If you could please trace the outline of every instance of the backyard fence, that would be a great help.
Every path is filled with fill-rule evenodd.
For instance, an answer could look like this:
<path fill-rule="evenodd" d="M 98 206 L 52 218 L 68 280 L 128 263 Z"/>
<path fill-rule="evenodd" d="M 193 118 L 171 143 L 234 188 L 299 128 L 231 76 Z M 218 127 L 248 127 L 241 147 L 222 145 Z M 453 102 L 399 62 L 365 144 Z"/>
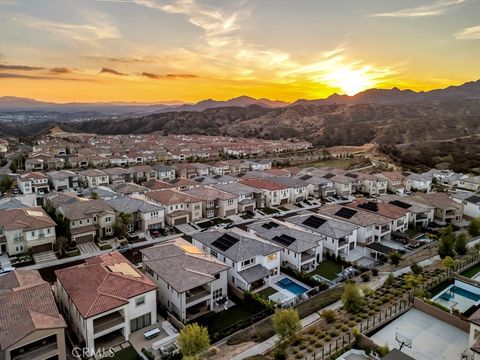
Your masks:
<path fill-rule="evenodd" d="M 407 296 L 391 306 L 372 316 L 360 322 L 357 326 L 360 333 L 368 333 L 380 327 L 409 310 L 413 307 L 414 297 L 412 294 L 408 294 Z M 316 360 L 323 360 L 336 353 L 342 350 L 347 346 L 352 345 L 356 339 L 355 335 L 350 330 L 349 332 L 338 337 L 332 340 L 318 349 L 311 355 L 307 355 L 302 359 L 309 360 L 313 359 Z"/>

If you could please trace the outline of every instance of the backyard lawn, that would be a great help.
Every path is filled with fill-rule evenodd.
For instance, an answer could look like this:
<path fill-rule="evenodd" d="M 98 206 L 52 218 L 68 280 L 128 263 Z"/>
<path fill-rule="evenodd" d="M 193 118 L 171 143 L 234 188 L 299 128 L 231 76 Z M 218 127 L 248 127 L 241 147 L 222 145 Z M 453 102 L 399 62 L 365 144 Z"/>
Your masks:
<path fill-rule="evenodd" d="M 472 278 L 480 272 L 480 263 L 472 267 L 461 273 L 461 275 L 468 278 Z"/>
<path fill-rule="evenodd" d="M 260 295 L 268 299 L 269 296 L 274 294 L 278 292 L 278 291 L 271 287 L 268 287 L 258 292 L 258 295 Z"/>
<path fill-rule="evenodd" d="M 314 271 L 309 274 L 313 275 L 317 274 L 329 280 L 333 280 L 338 277 L 336 275 L 342 271 L 342 265 L 334 261 L 330 260 L 325 260 L 321 263 L 320 263 Z"/>
<path fill-rule="evenodd" d="M 251 317 L 258 312 L 248 308 L 242 304 L 238 304 L 233 306 L 227 310 L 222 311 L 218 313 L 211 312 L 203 316 L 192 321 L 207 327 L 210 334 L 213 334 L 225 329 L 238 322 L 242 321 Z"/>
<path fill-rule="evenodd" d="M 141 357 L 133 347 L 134 346 L 130 346 L 117 352 L 115 352 L 114 356 L 109 359 L 116 360 L 138 360 L 142 359 Z"/>

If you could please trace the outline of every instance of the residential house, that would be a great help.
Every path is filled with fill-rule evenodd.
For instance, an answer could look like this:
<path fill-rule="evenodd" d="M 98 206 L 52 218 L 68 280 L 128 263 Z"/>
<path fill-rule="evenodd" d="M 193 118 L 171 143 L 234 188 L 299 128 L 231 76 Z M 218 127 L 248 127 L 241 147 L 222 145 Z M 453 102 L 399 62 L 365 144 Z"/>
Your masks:
<path fill-rule="evenodd" d="M 0 153 L 4 153 L 8 152 L 8 148 L 9 144 L 8 141 L 4 140 L 5 139 L 0 139 Z"/>
<path fill-rule="evenodd" d="M 80 183 L 85 187 L 91 187 L 105 185 L 103 186 L 108 186 L 109 182 L 109 178 L 108 174 L 104 171 L 97 169 L 91 169 L 78 172 Z"/>
<path fill-rule="evenodd" d="M 473 194 L 469 192 L 457 192 L 452 195 L 452 200 L 458 203 L 463 205 L 463 214 L 471 218 L 475 218 L 480 217 L 480 195 L 476 194 Z"/>
<path fill-rule="evenodd" d="M 151 190 L 147 188 L 134 183 L 118 183 L 110 186 L 116 193 L 117 193 L 121 195 L 138 195 L 143 194 Z"/>
<path fill-rule="evenodd" d="M 207 219 L 211 218 L 220 217 L 222 218 L 237 214 L 238 208 L 238 196 L 231 193 L 225 192 L 212 187 L 204 186 L 199 186 L 185 191 L 185 193 L 202 200 L 202 216 Z"/>
<path fill-rule="evenodd" d="M 89 198 L 97 198 L 105 200 L 110 200 L 115 198 L 119 196 L 119 194 L 112 189 L 106 186 L 93 186 L 95 187 L 91 187 L 84 189 L 81 190 L 81 193 L 84 197 Z"/>
<path fill-rule="evenodd" d="M 427 193 L 431 191 L 432 179 L 432 175 L 427 173 L 421 174 L 412 173 L 408 172 L 403 172 L 402 174 L 407 177 L 412 181 L 411 186 L 412 190 L 423 192 L 427 192 Z"/>
<path fill-rule="evenodd" d="M 480 190 L 480 176 L 471 176 L 459 179 L 457 183 L 456 182 L 457 187 L 463 189 L 472 191 L 476 192 Z"/>
<path fill-rule="evenodd" d="M 401 172 L 383 172 L 376 175 L 379 178 L 384 178 L 387 182 L 387 190 L 395 194 L 404 194 L 410 192 L 412 187 L 412 180 Z"/>
<path fill-rule="evenodd" d="M 175 185 L 171 184 L 171 183 L 159 180 L 149 180 L 151 181 L 144 182 L 143 181 L 142 186 L 147 188 L 150 190 L 157 190 L 174 189 L 176 188 Z"/>
<path fill-rule="evenodd" d="M 375 242 L 379 242 L 383 240 L 390 240 L 392 229 L 392 219 L 378 214 L 377 213 L 365 211 L 360 208 L 356 209 L 339 204 L 328 204 L 317 209 L 317 213 L 328 218 L 348 223 L 357 227 L 357 239 L 358 243 L 367 245 Z"/>
<path fill-rule="evenodd" d="M 333 183 L 328 179 L 324 178 L 320 176 L 313 175 L 300 173 L 295 177 L 307 183 L 307 191 L 310 196 L 317 198 L 322 198 L 335 195 L 335 190 L 333 187 Z"/>
<path fill-rule="evenodd" d="M 183 321 L 189 321 L 214 309 L 215 302 L 227 297 L 227 274 L 228 266 L 212 256 L 207 254 L 183 239 L 177 238 L 152 247 L 141 249 L 143 266 L 146 274 L 157 286 L 158 301 L 169 311 L 175 314 Z"/>
<path fill-rule="evenodd" d="M 323 237 L 318 234 L 301 230 L 291 226 L 287 226 L 286 223 L 271 219 L 267 219 L 261 221 L 252 223 L 247 225 L 248 232 L 256 235 L 256 236 L 282 248 L 281 255 L 281 266 L 289 267 L 297 271 L 313 271 L 322 260 L 323 256 Z"/>
<path fill-rule="evenodd" d="M 63 215 L 69 222 L 69 231 L 71 240 L 78 244 L 93 242 L 97 237 L 102 239 L 113 236 L 113 225 L 116 219 L 115 212 L 103 199 L 91 200 L 82 199 L 82 200 L 70 203 L 61 204 L 57 209 L 57 212 Z"/>
<path fill-rule="evenodd" d="M 152 191 L 145 194 L 146 199 L 162 206 L 165 207 L 165 220 L 167 224 L 173 226 L 196 221 L 202 219 L 202 200 L 178 190 L 161 190 L 159 191 Z"/>
<path fill-rule="evenodd" d="M 128 231 L 135 231 L 139 230 L 143 232 L 164 228 L 165 222 L 165 210 L 162 206 L 131 196 L 121 196 L 107 201 L 107 204 L 114 209 L 117 214 L 122 213 L 131 214 L 132 221 L 128 226 Z"/>
<path fill-rule="evenodd" d="M 211 186 L 214 188 L 226 192 L 230 193 L 234 195 L 238 198 L 238 212 L 241 213 L 248 211 L 252 211 L 258 208 L 263 208 L 265 205 L 264 199 L 263 190 L 258 189 L 244 184 L 238 183 L 230 183 L 226 184 L 216 184 Z"/>
<path fill-rule="evenodd" d="M 382 195 L 377 200 L 382 202 L 386 202 L 393 205 L 400 207 L 409 211 L 409 223 L 415 228 L 424 228 L 428 226 L 434 219 L 434 213 L 435 207 L 419 201 L 415 201 L 412 197 L 408 196 L 394 195 Z"/>
<path fill-rule="evenodd" d="M 377 196 L 386 194 L 388 186 L 388 181 L 385 179 L 372 174 L 362 173 L 358 173 L 358 187 L 357 191 L 367 194 L 371 196 Z"/>
<path fill-rule="evenodd" d="M 124 341 L 128 341 L 131 334 L 136 331 L 151 325 L 157 321 L 156 291 L 156 285 L 118 252 L 113 252 L 107 254 L 85 259 L 85 263 L 54 271 L 57 278 L 55 285 L 55 295 L 60 308 L 69 323 L 69 328 L 93 354 L 97 348 L 99 338 L 109 334 L 120 333 Z"/>
<path fill-rule="evenodd" d="M 133 178 L 133 182 L 134 181 L 139 184 L 146 181 L 155 180 L 157 179 L 157 172 L 151 166 L 147 165 L 136 165 L 138 166 L 134 166 L 127 169 Z"/>
<path fill-rule="evenodd" d="M 250 170 L 257 171 L 262 171 L 267 170 L 272 168 L 272 162 L 269 160 L 259 160 L 255 161 L 251 160 L 244 160 L 243 163 L 247 164 L 250 168 Z"/>
<path fill-rule="evenodd" d="M 48 193 L 49 189 L 48 177 L 44 174 L 40 172 L 31 172 L 29 173 L 23 174 L 17 177 L 17 185 L 19 189 L 22 194 L 27 194 L 38 193 L 42 191 Z"/>
<path fill-rule="evenodd" d="M 24 253 L 28 251 L 35 253 L 51 251 L 56 239 L 55 228 L 56 224 L 41 207 L 36 207 L 32 208 L 12 208 L 0 210 L 0 253 L 6 253 L 11 256 Z"/>
<path fill-rule="evenodd" d="M 477 309 L 468 319 L 469 324 L 470 322 L 469 334 L 468 349 L 467 349 L 465 358 L 471 360 L 480 360 L 480 310 Z"/>
<path fill-rule="evenodd" d="M 228 281 L 233 285 L 243 290 L 251 291 L 267 283 L 269 284 L 272 277 L 280 274 L 280 258 L 281 248 L 263 241 L 248 236 L 244 236 L 231 231 L 222 232 L 218 231 L 206 231 L 192 235 L 192 242 L 195 246 L 223 262 L 229 267 L 228 272 Z"/>
<path fill-rule="evenodd" d="M 155 164 L 157 165 L 152 165 L 152 169 L 157 172 L 157 179 L 159 180 L 166 181 L 175 179 L 175 169 L 172 167 L 161 164 Z"/>
<path fill-rule="evenodd" d="M 77 189 L 79 185 L 79 180 L 77 174 L 71 171 L 67 170 L 61 170 L 59 171 L 53 171 L 46 174 L 52 186 L 55 191 L 62 191 L 70 189 Z"/>
<path fill-rule="evenodd" d="M 463 218 L 464 206 L 463 204 L 458 203 L 450 198 L 447 194 L 443 193 L 431 193 L 427 194 L 423 193 L 419 193 L 412 196 L 413 199 L 417 201 L 422 202 L 428 205 L 435 207 L 434 216 L 434 221 L 439 224 L 443 225 L 448 224 L 453 224 L 461 222 Z"/>
<path fill-rule="evenodd" d="M 55 359 L 66 360 L 65 331 L 67 325 L 59 312 L 49 283 L 43 280 L 37 270 L 16 270 L 7 274 L 0 276 L 0 322 L 0 359 L 5 360 Z"/>
<path fill-rule="evenodd" d="M 300 202 L 306 200 L 308 196 L 308 191 L 307 189 L 308 183 L 300 179 L 292 177 L 286 176 L 275 176 L 267 180 L 287 187 L 289 191 L 289 201 L 287 202 L 293 203 Z"/>
<path fill-rule="evenodd" d="M 199 175 L 199 174 L 196 167 L 192 166 L 192 164 L 190 163 L 178 163 L 173 166 L 174 167 L 176 176 L 181 179 L 192 179 L 198 176 L 202 176 L 203 175 Z M 204 176 L 208 176 L 208 171 L 206 175 L 204 175 Z"/>
<path fill-rule="evenodd" d="M 198 183 L 190 179 L 181 178 L 177 178 L 177 179 L 170 180 L 169 183 L 174 186 L 177 190 L 181 191 L 188 190 L 195 187 L 199 185 Z"/>
<path fill-rule="evenodd" d="M 124 183 L 126 182 L 133 181 L 131 174 L 128 169 L 120 167 L 114 167 L 112 168 L 108 168 L 103 170 L 104 172 L 108 174 L 109 183 L 112 184 Z"/>
<path fill-rule="evenodd" d="M 204 177 L 202 176 L 191 179 L 201 185 L 206 185 L 223 184 L 236 183 L 240 180 L 239 179 L 235 177 L 227 175 L 215 175 L 211 176 Z"/>
<path fill-rule="evenodd" d="M 254 188 L 260 189 L 263 191 L 265 200 L 265 205 L 269 207 L 274 206 L 282 205 L 288 203 L 290 200 L 290 191 L 289 187 L 266 179 L 245 179 L 240 181 L 240 183 Z"/>
<path fill-rule="evenodd" d="M 354 224 L 340 221 L 312 213 L 308 213 L 287 218 L 286 222 L 294 225 L 308 232 L 318 235 L 323 241 L 322 246 L 324 250 L 336 256 L 344 257 L 349 254 L 350 251 L 355 249 L 357 245 L 358 227 Z"/>

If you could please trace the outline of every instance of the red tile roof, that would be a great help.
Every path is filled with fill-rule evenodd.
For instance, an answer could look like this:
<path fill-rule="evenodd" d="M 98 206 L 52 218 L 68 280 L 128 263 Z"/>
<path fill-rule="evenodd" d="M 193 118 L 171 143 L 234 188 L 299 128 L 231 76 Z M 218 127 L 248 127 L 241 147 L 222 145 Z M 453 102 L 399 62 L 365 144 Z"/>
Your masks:
<path fill-rule="evenodd" d="M 240 183 L 253 187 L 267 190 L 271 191 L 287 189 L 289 187 L 264 179 L 246 179 L 241 181 L 240 182 Z"/>
<path fill-rule="evenodd" d="M 57 278 L 82 316 L 88 318 L 116 308 L 123 305 L 127 304 L 131 298 L 156 289 L 156 285 L 143 274 L 137 270 L 127 259 L 117 252 L 113 252 L 108 254 L 86 259 L 84 264 L 79 265 L 55 271 Z M 117 272 L 112 272 L 108 267 L 116 264 L 126 264 L 132 268 L 141 277 L 135 277 Z"/>

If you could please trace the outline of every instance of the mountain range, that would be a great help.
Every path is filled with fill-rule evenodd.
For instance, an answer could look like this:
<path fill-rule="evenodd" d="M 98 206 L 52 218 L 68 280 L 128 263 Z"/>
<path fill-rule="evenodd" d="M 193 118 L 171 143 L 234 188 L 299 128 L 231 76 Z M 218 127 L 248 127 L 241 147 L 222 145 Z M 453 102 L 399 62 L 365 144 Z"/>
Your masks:
<path fill-rule="evenodd" d="M 417 92 L 410 90 L 401 90 L 397 88 L 387 89 L 369 89 L 352 96 L 335 94 L 323 99 L 310 100 L 300 99 L 292 103 L 276 100 L 271 100 L 263 98 L 257 99 L 247 96 L 241 96 L 223 101 L 210 99 L 201 101 L 194 104 L 184 103 L 180 101 L 168 101 L 148 103 L 124 102 L 80 103 L 75 102 L 69 103 L 59 103 L 47 102 L 26 98 L 8 96 L 0 97 L 0 112 L 21 112 L 29 111 L 52 112 L 92 112 L 109 116 L 113 115 L 126 116 L 140 116 L 158 113 L 192 111 L 203 111 L 209 109 L 228 107 L 246 107 L 254 105 L 270 109 L 307 105 L 320 106 L 324 105 L 361 104 L 400 104 L 480 98 L 480 80 L 465 83 L 458 86 L 451 86 L 444 89 Z"/>

